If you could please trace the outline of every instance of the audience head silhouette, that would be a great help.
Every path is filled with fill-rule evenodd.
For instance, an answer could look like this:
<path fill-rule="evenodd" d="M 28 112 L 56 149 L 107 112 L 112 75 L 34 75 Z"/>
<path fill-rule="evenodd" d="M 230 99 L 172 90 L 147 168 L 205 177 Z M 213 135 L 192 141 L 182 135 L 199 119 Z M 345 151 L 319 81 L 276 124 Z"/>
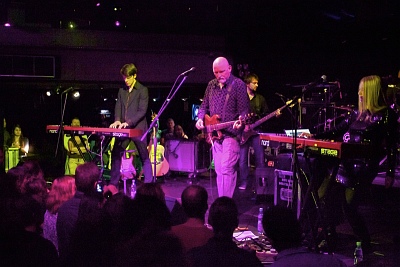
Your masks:
<path fill-rule="evenodd" d="M 212 204 L 209 211 L 209 215 L 208 222 L 213 228 L 214 233 L 216 237 L 232 238 L 232 234 L 235 229 L 238 225 L 238 209 L 235 201 L 231 198 L 223 196 L 216 199 Z"/>
<path fill-rule="evenodd" d="M 196 218 L 204 220 L 204 217 L 208 209 L 208 194 L 205 188 L 201 186 L 197 185 L 191 185 L 184 189 L 181 195 L 182 206 L 186 215 L 191 218 Z"/>
<path fill-rule="evenodd" d="M 296 215 L 291 209 L 281 206 L 272 206 L 264 211 L 263 219 L 262 222 L 266 236 L 271 240 L 275 248 L 279 251 L 290 248 L 297 247 L 301 246 L 302 238 L 302 232 L 300 223 L 297 219 Z"/>
<path fill-rule="evenodd" d="M 100 171 L 95 163 L 91 162 L 87 162 L 83 164 L 78 166 L 76 170 L 75 178 L 75 182 L 77 190 L 82 192 L 85 193 L 89 193 L 93 191 L 98 180 L 100 176 Z"/>

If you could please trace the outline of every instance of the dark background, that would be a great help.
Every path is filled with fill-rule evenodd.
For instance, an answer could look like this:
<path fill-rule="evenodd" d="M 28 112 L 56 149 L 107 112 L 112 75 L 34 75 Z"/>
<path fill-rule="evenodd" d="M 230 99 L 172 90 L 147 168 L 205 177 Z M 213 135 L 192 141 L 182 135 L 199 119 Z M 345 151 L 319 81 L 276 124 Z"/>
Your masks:
<path fill-rule="evenodd" d="M 396 76 L 399 70 L 400 2 L 391 0 L 307 1 L 273 0 L 239 1 L 177 1 L 165 1 L 155 0 L 139 1 L 129 0 L 109 1 L 74 0 L 70 1 L 54 0 L 3 0 L 0 4 L 0 21 L 3 25 L 11 17 L 18 19 L 23 14 L 25 27 L 33 31 L 39 27 L 67 28 L 71 20 L 78 29 L 129 33 L 139 33 L 220 36 L 226 39 L 226 54 L 232 58 L 233 72 L 240 77 L 239 65 L 248 64 L 248 71 L 257 73 L 260 77 L 259 92 L 265 96 L 272 112 L 284 103 L 274 92 L 278 92 L 289 98 L 301 93 L 302 85 L 320 80 L 321 75 L 326 75 L 329 82 L 340 81 L 342 97 L 337 104 L 356 104 L 358 82 L 365 75 Z M 43 90 L 27 89 L 18 78 L 10 80 L 15 86 L 2 87 L 1 96 L 9 131 L 15 123 L 22 124 L 24 134 L 29 137 L 36 151 L 50 149 L 53 137 L 45 136 L 44 126 L 48 124 L 59 124 L 61 119 L 62 101 L 59 95 L 46 97 Z M 106 88 L 82 92 L 78 102 L 68 98 L 64 122 L 68 124 L 73 117 L 79 115 L 83 125 L 100 126 L 101 122 L 100 109 L 113 110 L 117 89 Z M 168 117 L 174 118 L 190 135 L 193 128 L 191 117 L 192 104 L 199 104 L 208 80 L 197 84 L 190 83 L 190 77 L 169 105 L 160 122 L 162 129 Z M 150 109 L 157 113 L 172 85 L 148 83 L 151 98 L 158 98 L 157 102 L 150 101 Z M 288 111 L 279 119 L 270 121 L 266 130 L 279 132 L 284 128 L 290 127 L 292 119 Z M 318 111 L 317 107 L 309 109 L 312 114 Z M 212 70 L 210 65 L 210 80 L 212 77 Z M 114 26 L 118 19 L 120 26 Z"/>

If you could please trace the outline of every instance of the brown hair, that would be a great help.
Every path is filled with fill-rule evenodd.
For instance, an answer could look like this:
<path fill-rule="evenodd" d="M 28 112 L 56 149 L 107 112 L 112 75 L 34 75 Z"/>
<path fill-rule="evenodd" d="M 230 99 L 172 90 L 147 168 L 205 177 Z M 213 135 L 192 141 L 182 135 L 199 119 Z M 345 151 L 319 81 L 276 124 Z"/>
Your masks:
<path fill-rule="evenodd" d="M 50 212 L 54 214 L 57 213 L 59 208 L 63 203 L 72 198 L 76 191 L 75 180 L 73 177 L 69 176 L 65 176 L 57 178 L 53 181 L 53 182 L 49 193 L 46 202 L 46 207 Z"/>

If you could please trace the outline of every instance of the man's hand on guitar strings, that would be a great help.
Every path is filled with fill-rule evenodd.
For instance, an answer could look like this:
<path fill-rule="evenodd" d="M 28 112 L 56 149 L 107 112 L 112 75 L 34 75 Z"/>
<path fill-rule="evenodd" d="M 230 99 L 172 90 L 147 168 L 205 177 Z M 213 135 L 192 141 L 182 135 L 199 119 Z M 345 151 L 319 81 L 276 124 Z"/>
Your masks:
<path fill-rule="evenodd" d="M 204 129 L 204 124 L 202 119 L 198 119 L 196 123 L 196 127 L 199 131 L 200 130 Z"/>
<path fill-rule="evenodd" d="M 233 129 L 239 129 L 243 126 L 242 119 L 243 121 L 242 115 L 241 117 L 240 115 L 238 120 L 234 122 L 233 127 Z"/>

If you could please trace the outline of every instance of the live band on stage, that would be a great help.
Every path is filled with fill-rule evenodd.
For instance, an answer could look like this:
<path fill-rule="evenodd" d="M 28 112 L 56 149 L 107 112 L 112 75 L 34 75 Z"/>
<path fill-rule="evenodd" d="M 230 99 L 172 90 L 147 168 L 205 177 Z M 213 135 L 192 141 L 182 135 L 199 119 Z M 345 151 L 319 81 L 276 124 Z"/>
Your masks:
<path fill-rule="evenodd" d="M 365 145 L 350 144 L 335 140 L 315 140 L 298 137 L 305 131 L 309 133 L 316 133 L 328 131 L 339 123 L 357 109 L 354 105 L 341 103 L 342 93 L 339 82 L 326 82 L 326 78 L 324 74 L 321 78 L 322 83 L 311 83 L 304 85 L 293 85 L 294 91 L 300 94 L 292 99 L 287 98 L 283 95 L 279 93 L 274 93 L 282 99 L 284 105 L 260 119 L 256 121 L 246 122 L 250 126 L 248 131 L 242 133 L 240 144 L 244 144 L 251 135 L 259 134 L 261 145 L 271 151 L 272 147 L 273 154 L 266 152 L 267 155 L 276 156 L 283 153 L 290 155 L 291 151 L 283 148 L 287 146 L 295 145 L 304 152 L 306 151 L 314 156 L 323 156 L 340 158 L 343 157 L 353 156 L 357 153 L 368 153 L 369 148 Z M 62 131 L 66 133 L 71 133 L 75 135 L 93 135 L 109 137 L 140 137 L 144 134 L 143 131 L 135 129 L 121 129 L 81 126 L 77 127 L 64 125 Z M 293 121 L 291 124 L 292 128 L 281 132 L 267 133 L 259 133 L 253 129 L 263 124 L 268 124 L 270 119 L 274 118 L 277 112 L 286 112 Z M 231 127 L 234 122 L 218 123 L 217 118 L 213 118 L 208 117 L 208 124 L 204 132 L 208 143 L 210 143 L 217 137 L 218 130 Z M 60 129 L 59 125 L 47 125 L 46 129 L 47 133 L 58 133 Z M 268 160 L 265 161 L 268 168 Z M 295 129 L 298 136 L 295 136 Z"/>

